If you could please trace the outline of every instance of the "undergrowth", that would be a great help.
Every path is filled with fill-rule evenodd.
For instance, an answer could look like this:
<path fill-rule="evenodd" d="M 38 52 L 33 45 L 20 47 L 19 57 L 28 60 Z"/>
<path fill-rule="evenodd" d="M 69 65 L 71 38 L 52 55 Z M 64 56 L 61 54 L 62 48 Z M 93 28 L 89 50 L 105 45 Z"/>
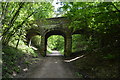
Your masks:
<path fill-rule="evenodd" d="M 120 68 L 119 62 L 120 54 L 119 56 L 119 51 L 113 51 L 109 52 L 108 50 L 108 53 L 101 52 L 97 51 L 99 52 L 93 52 L 89 53 L 85 56 L 84 57 L 72 62 L 71 64 L 75 66 L 73 66 L 76 71 L 77 75 L 76 73 L 77 77 L 80 77 L 80 79 L 82 74 L 83 79 L 85 76 L 86 76 L 90 78 L 118 78 L 120 77 L 119 72 L 119 66 Z M 77 74 L 81 74 L 81 75 L 79 75 Z"/>
<path fill-rule="evenodd" d="M 3 44 L 2 52 L 3 50 L 2 59 L 3 61 L 2 70 L 3 68 L 2 73 L 2 77 L 5 78 L 10 78 L 14 76 L 18 73 L 24 68 L 25 68 L 31 63 L 29 58 L 31 58 L 38 57 L 38 53 L 37 53 L 31 48 L 24 44 L 25 43 L 21 41 L 20 44 L 17 49 L 15 48 L 13 43 L 9 44 L 11 45 L 4 46 Z"/>

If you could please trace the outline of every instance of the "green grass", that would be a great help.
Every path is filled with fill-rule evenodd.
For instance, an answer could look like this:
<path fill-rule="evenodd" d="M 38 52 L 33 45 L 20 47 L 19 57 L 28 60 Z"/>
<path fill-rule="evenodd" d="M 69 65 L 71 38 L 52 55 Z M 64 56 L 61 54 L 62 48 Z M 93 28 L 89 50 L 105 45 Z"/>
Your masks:
<path fill-rule="evenodd" d="M 19 72 L 19 70 L 20 70 L 18 66 L 16 66 L 17 62 L 20 58 L 21 57 L 22 57 L 24 53 L 20 50 L 18 50 L 13 47 L 9 46 L 5 46 L 5 48 L 3 45 L 3 51 L 4 53 L 2 57 L 3 61 L 3 69 L 2 67 L 3 71 L 3 78 L 7 78 L 11 76 L 10 75 L 14 72 L 13 71 Z"/>

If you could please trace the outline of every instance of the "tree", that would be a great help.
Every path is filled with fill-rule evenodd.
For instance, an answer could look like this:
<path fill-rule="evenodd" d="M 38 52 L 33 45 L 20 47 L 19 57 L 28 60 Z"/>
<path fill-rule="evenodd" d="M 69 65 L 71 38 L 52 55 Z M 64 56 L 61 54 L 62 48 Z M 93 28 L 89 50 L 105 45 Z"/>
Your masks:
<path fill-rule="evenodd" d="M 20 2 L 21 3 L 17 2 L 3 2 L 1 3 L 0 3 L 2 6 L 2 28 L 3 26 L 2 41 L 4 45 L 6 45 L 13 39 L 11 38 L 18 39 L 16 38 L 21 39 L 18 37 L 23 36 L 27 35 L 26 34 L 26 29 L 27 29 L 31 28 L 36 20 L 41 20 L 39 19 L 51 17 L 51 15 L 53 12 L 51 3 L 47 3 L 43 2 L 39 3 L 35 3 L 29 2 L 31 3 L 27 2 L 28 3 Z M 16 45 L 20 44 L 19 43 L 19 39 L 18 42 Z M 26 38 L 24 37 L 20 38 L 22 39 Z"/>
<path fill-rule="evenodd" d="M 63 9 L 65 13 L 64 16 L 68 17 L 71 21 L 71 23 L 69 27 L 75 29 L 73 30 L 82 29 L 86 31 L 86 33 L 85 34 L 83 33 L 82 35 L 86 35 L 88 40 L 90 40 L 90 44 L 89 47 L 90 45 L 89 49 L 91 46 L 93 47 L 91 50 L 94 51 L 94 50 L 99 48 L 102 49 L 107 49 L 108 51 L 108 48 L 112 50 L 115 47 L 119 48 L 118 47 L 118 43 L 120 43 L 120 26 L 119 28 L 120 24 L 120 2 L 114 2 L 116 3 L 110 2 L 94 2 L 90 3 L 84 2 L 85 3 L 77 2 L 65 2 L 63 7 L 61 8 Z M 97 46 L 96 48 L 94 47 L 92 46 L 96 46 Z"/>

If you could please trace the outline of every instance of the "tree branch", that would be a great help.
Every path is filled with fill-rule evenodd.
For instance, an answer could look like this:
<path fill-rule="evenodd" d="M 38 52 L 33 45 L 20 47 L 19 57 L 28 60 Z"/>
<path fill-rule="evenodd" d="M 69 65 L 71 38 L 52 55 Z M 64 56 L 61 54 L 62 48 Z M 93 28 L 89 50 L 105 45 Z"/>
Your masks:
<path fill-rule="evenodd" d="M 9 28 L 5 28 L 7 29 L 3 32 L 2 36 L 3 36 L 10 30 L 13 25 L 13 23 L 14 23 L 16 19 L 19 14 L 21 8 L 23 7 L 24 3 L 22 2 L 18 5 L 20 5 L 16 12 L 13 16 L 9 23 Z"/>
<path fill-rule="evenodd" d="M 119 13 L 120 11 L 114 4 L 113 2 L 112 5 Z"/>
<path fill-rule="evenodd" d="M 12 32 L 9 32 L 11 33 L 7 35 L 9 36 L 7 42 L 8 44 L 11 38 L 11 36 L 12 36 L 16 33 L 19 28 L 21 28 L 21 27 L 27 20 L 27 19 L 37 12 L 37 10 L 36 10 L 33 12 L 29 15 L 28 14 L 28 18 L 27 16 L 26 18 L 22 23 L 12 30 Z M 38 7 L 38 9 L 39 9 L 39 8 Z"/>

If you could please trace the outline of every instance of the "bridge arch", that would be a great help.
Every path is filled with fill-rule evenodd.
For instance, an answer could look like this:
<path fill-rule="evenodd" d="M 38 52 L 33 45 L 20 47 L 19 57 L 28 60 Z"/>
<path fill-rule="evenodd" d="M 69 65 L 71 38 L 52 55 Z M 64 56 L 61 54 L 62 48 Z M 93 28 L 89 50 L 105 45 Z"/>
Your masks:
<path fill-rule="evenodd" d="M 28 46 L 29 45 L 30 46 L 31 45 L 31 41 L 33 37 L 38 35 L 41 36 L 41 33 L 36 29 L 32 28 L 25 31 L 27 31 L 26 37 Z"/>
<path fill-rule="evenodd" d="M 63 30 L 59 29 L 54 29 L 47 31 L 45 34 L 45 50 L 44 54 L 46 55 L 47 47 L 48 38 L 53 35 L 60 35 L 64 37 L 64 52 L 64 54 L 66 50 L 65 49 L 66 49 L 65 46 L 66 45 L 65 42 L 66 44 L 65 40 L 66 34 Z"/>
<path fill-rule="evenodd" d="M 67 32 L 63 29 L 54 29 L 50 30 L 46 30 L 46 32 L 42 35 L 41 40 L 41 47 L 42 45 L 41 50 L 41 54 L 44 56 L 46 56 L 47 46 L 47 40 L 50 36 L 55 35 L 60 35 L 64 37 L 64 56 L 68 56 L 71 52 L 72 44 L 72 39 L 71 35 L 68 35 L 69 32 L 67 30 Z"/>

